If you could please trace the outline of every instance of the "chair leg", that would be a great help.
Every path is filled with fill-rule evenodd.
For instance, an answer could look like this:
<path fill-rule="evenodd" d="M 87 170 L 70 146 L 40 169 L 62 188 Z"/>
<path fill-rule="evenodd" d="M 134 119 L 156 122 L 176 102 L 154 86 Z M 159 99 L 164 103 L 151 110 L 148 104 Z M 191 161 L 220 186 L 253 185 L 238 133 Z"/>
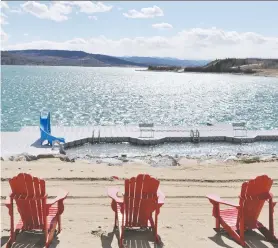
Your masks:
<path fill-rule="evenodd" d="M 215 228 L 218 232 L 220 229 L 220 213 L 219 204 L 214 204 L 213 208 L 214 208 L 213 210 L 216 223 L 215 221 Z"/>
<path fill-rule="evenodd" d="M 155 215 L 155 219 L 154 228 L 155 242 L 158 243 L 159 243 L 158 230 L 157 232 L 158 228 L 158 215 L 156 210 Z"/>
<path fill-rule="evenodd" d="M 120 248 L 123 248 L 123 244 L 124 232 L 124 226 L 120 227 L 119 226 L 119 231 L 121 227 L 120 238 Z"/>
<path fill-rule="evenodd" d="M 11 239 L 11 236 L 7 242 L 6 247 L 6 248 L 10 248 L 13 242 Z"/>
<path fill-rule="evenodd" d="M 61 231 L 61 215 L 59 215 L 58 218 L 58 233 L 62 232 Z"/>
<path fill-rule="evenodd" d="M 118 227 L 117 226 L 117 213 L 115 211 L 115 217 L 114 224 L 114 228 Z"/>
<path fill-rule="evenodd" d="M 10 237 L 9 244 L 12 245 L 12 244 L 15 240 L 15 235 L 14 220 L 13 204 L 13 199 L 10 197 L 11 206 L 9 210 L 10 218 Z"/>
<path fill-rule="evenodd" d="M 47 236 L 46 244 L 46 248 L 49 247 L 54 237 L 56 230 L 57 225 L 58 223 L 58 219 L 56 220 L 55 221 L 52 226 L 51 229 L 49 229 Z"/>
<path fill-rule="evenodd" d="M 159 243 L 159 239 L 157 231 L 157 225 L 156 225 L 154 230 L 155 234 L 155 242 L 158 243 Z"/>
<path fill-rule="evenodd" d="M 151 226 L 152 230 L 154 230 L 154 226 L 155 226 L 152 216 L 149 218 L 149 219 Z"/>
<path fill-rule="evenodd" d="M 221 219 L 220 223 L 221 225 L 224 229 L 229 235 L 232 238 L 238 243 L 244 247 L 246 246 L 246 242 L 245 244 L 244 240 L 242 241 L 240 234 L 232 228 L 225 222 Z"/>
<path fill-rule="evenodd" d="M 245 238 L 245 232 L 244 227 L 241 223 L 240 228 L 240 239 L 241 245 L 245 246 L 245 240 L 244 242 Z"/>
<path fill-rule="evenodd" d="M 220 229 L 220 221 L 219 217 L 216 217 L 216 226 L 215 228 L 218 232 Z"/>
<path fill-rule="evenodd" d="M 47 226 L 44 230 L 45 242 L 47 248 L 48 238 L 48 233 Z"/>
<path fill-rule="evenodd" d="M 276 204 L 277 203 L 273 203 L 273 198 L 270 198 L 269 201 L 269 230 L 270 234 L 273 238 L 274 239 L 275 239 L 274 230 L 274 218 L 273 220 L 274 212 L 274 208 Z"/>
<path fill-rule="evenodd" d="M 273 242 L 278 242 L 278 238 L 276 236 L 275 238 L 274 229 L 274 217 L 273 219 L 274 213 L 274 208 L 276 203 L 274 203 L 272 198 L 270 199 L 269 200 L 269 229 L 267 229 L 261 222 L 260 225 L 261 227 L 257 229 L 265 236 L 265 237 L 268 241 Z"/>
<path fill-rule="evenodd" d="M 15 233 L 13 224 L 12 223 L 10 233 L 10 237 L 8 241 L 7 240 L 6 248 L 10 248 L 12 246 L 13 242 L 15 242 L 16 233 Z"/>
<path fill-rule="evenodd" d="M 11 229 L 10 240 L 11 245 L 15 240 L 15 233 L 13 229 Z"/>

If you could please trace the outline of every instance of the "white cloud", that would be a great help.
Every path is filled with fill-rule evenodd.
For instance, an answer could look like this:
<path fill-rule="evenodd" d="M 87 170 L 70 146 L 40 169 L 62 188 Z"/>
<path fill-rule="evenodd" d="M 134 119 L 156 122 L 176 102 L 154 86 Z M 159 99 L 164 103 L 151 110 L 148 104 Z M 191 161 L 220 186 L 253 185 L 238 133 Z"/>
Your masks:
<path fill-rule="evenodd" d="M 7 17 L 2 11 L 3 8 L 8 9 L 9 7 L 5 2 L 1 2 L 1 13 L 0 18 L 1 34 L 1 43 L 5 43 L 9 38 L 9 36 L 4 30 L 2 27 L 2 25 L 6 25 L 9 24 L 7 20 Z"/>
<path fill-rule="evenodd" d="M 120 11 L 124 9 L 121 7 L 116 8 Z"/>
<path fill-rule="evenodd" d="M 22 10 L 20 9 L 10 9 L 11 14 L 12 13 L 16 13 L 18 14 L 22 13 Z"/>
<path fill-rule="evenodd" d="M 22 13 L 21 9 L 15 8 L 16 9 L 11 8 L 10 9 L 7 3 L 8 2 L 2 1 L 1 1 L 0 4 L 1 12 L 4 13 L 1 11 L 5 10 L 11 13 Z"/>
<path fill-rule="evenodd" d="M 87 39 L 77 38 L 61 42 L 42 40 L 35 41 L 27 43 L 21 43 L 14 45 L 6 45 L 5 50 L 9 49 L 13 50 L 20 49 L 56 49 L 79 50 L 85 51 L 91 53 L 107 54 L 117 56 L 148 56 L 173 57 L 191 59 L 210 59 L 232 57 L 241 57 L 239 58 L 249 57 L 278 58 L 278 37 L 270 37 L 251 32 L 241 33 L 233 31 L 227 31 L 215 28 L 204 29 L 200 28 L 194 28 L 182 31 L 170 37 L 166 36 L 140 37 L 132 38 L 124 38 L 115 40 L 109 39 L 103 36 Z"/>
<path fill-rule="evenodd" d="M 98 19 L 97 16 L 89 16 L 87 17 L 91 20 L 97 20 Z"/>
<path fill-rule="evenodd" d="M 88 14 L 93 13 L 107 12 L 111 10 L 113 7 L 114 6 L 109 6 L 104 4 L 101 2 L 82 1 L 73 1 L 71 2 L 65 2 L 68 3 L 70 5 L 76 6 L 80 8 L 79 11 L 79 12 L 88 13 Z"/>
<path fill-rule="evenodd" d="M 3 9 L 9 9 L 9 8 L 8 4 L 4 1 L 1 1 L 0 4 L 0 8 Z"/>
<path fill-rule="evenodd" d="M 7 16 L 3 13 L 3 9 L 7 9 L 8 11 L 9 7 L 3 0 L 2 2 L 0 2 L 1 9 L 0 22 L 1 32 L 0 30 L 1 34 L 1 43 L 4 43 L 8 40 L 9 36 L 4 30 L 3 31 L 2 25 L 6 25 L 9 24 L 7 20 Z"/>
<path fill-rule="evenodd" d="M 21 6 L 25 12 L 27 12 L 39 18 L 43 19 L 47 19 L 59 22 L 63 21 L 68 20 L 68 19 L 67 15 L 71 13 L 72 9 L 70 5 L 69 7 L 66 3 L 62 2 L 56 2 L 52 3 L 48 6 L 45 4 L 40 3 L 35 1 L 28 1 L 24 3 Z"/>
<path fill-rule="evenodd" d="M 174 27 L 170 24 L 168 23 L 163 23 L 165 22 L 161 23 L 153 24 L 152 27 L 156 29 L 162 29 L 160 30 L 165 29 L 170 29 Z"/>
<path fill-rule="evenodd" d="M 138 11 L 134 9 L 128 11 L 128 13 L 123 13 L 124 16 L 128 18 L 132 18 L 136 19 L 143 18 L 153 18 L 159 16 L 163 16 L 164 14 L 162 9 L 157 6 L 152 6 L 154 7 L 142 8 L 141 11 Z"/>
<path fill-rule="evenodd" d="M 59 22 L 68 20 L 68 16 L 72 11 L 74 7 L 79 9 L 79 11 L 74 13 L 78 14 L 79 12 L 88 13 L 108 12 L 114 7 L 106 5 L 101 2 L 81 1 L 54 1 L 47 5 L 46 4 L 34 1 L 29 1 L 20 5 L 24 11 L 42 19 L 47 19 Z M 17 10 L 13 10 L 13 12 L 17 12 Z"/>
<path fill-rule="evenodd" d="M 7 19 L 6 21 L 7 17 L 4 13 L 1 13 L 0 20 L 0 25 L 4 25 L 8 24 Z"/>
<path fill-rule="evenodd" d="M 1 1 L 0 4 L 1 13 L 0 18 L 0 25 L 4 25 L 8 24 L 7 19 L 7 15 L 4 14 L 4 10 L 9 10 L 9 6 L 8 5 L 5 1 Z"/>
<path fill-rule="evenodd" d="M 8 39 L 9 37 L 7 33 L 5 33 L 5 32 L 1 27 L 1 43 L 5 43 Z M 2 46 L 1 50 L 3 48 Z"/>

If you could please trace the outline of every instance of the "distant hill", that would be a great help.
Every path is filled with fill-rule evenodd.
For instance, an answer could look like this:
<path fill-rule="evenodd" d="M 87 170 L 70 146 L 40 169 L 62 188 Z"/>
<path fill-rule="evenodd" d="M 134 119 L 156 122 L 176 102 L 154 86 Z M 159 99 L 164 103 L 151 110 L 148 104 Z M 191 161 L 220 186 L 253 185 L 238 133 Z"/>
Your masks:
<path fill-rule="evenodd" d="M 176 66 L 180 67 L 197 66 L 201 66 L 205 65 L 211 61 L 209 60 L 183 60 L 174 58 L 162 57 L 140 57 L 135 56 L 131 57 L 119 57 L 119 58 L 132 62 L 137 63 L 146 64 L 149 66 Z"/>
<path fill-rule="evenodd" d="M 1 51 L 1 65 L 37 65 L 60 66 L 76 66 L 99 67 L 119 66 L 124 67 L 137 67 L 160 66 L 171 66 L 186 67 L 191 66 L 202 66 L 210 62 L 206 60 L 183 60 L 172 58 L 144 57 L 118 57 L 99 54 L 92 54 L 81 51 L 57 50 L 12 50 L 8 51 Z"/>
<path fill-rule="evenodd" d="M 115 57 L 106 55 L 96 54 L 90 54 L 85 52 L 79 51 L 57 50 L 15 50 L 11 51 L 1 51 L 1 65 L 38 65 L 61 66 L 77 66 L 100 67 L 118 66 L 129 67 L 146 67 L 147 65 L 129 61 Z"/>
<path fill-rule="evenodd" d="M 153 66 L 149 66 L 147 70 L 154 71 L 162 71 L 183 72 L 191 72 L 214 73 L 233 73 L 248 74 L 252 74 L 266 76 L 278 76 L 278 59 L 270 59 L 248 58 L 243 59 L 231 58 L 226 59 L 214 60 L 202 66 L 189 66 L 182 68 L 179 66 L 159 66 L 161 65 Z"/>
<path fill-rule="evenodd" d="M 243 59 L 233 58 L 223 59 L 211 61 L 203 60 L 182 60 L 173 58 L 145 57 L 118 57 L 99 54 L 92 54 L 81 51 L 57 50 L 14 50 L 10 51 L 1 51 L 1 65 L 35 65 L 58 66 L 72 66 L 95 67 L 148 67 L 148 70 L 159 71 L 190 72 L 203 72 L 226 73 L 258 74 L 263 75 L 278 75 L 278 59 L 270 59 L 248 58 Z"/>
<path fill-rule="evenodd" d="M 188 67 L 184 69 L 184 71 L 193 72 L 193 71 L 198 72 L 218 72 L 223 73 L 221 72 L 234 73 L 249 73 L 251 74 L 263 69 L 278 69 L 278 59 L 270 59 L 248 58 L 242 59 L 236 58 L 226 58 L 228 59 L 215 60 L 202 67 Z"/>
<path fill-rule="evenodd" d="M 237 58 L 229 58 L 225 59 L 217 60 L 212 61 L 205 66 L 203 67 L 206 68 L 219 68 L 219 70 L 234 69 L 239 68 L 243 70 L 244 69 L 278 69 L 278 59 L 270 59 L 250 58 L 241 59 Z"/>

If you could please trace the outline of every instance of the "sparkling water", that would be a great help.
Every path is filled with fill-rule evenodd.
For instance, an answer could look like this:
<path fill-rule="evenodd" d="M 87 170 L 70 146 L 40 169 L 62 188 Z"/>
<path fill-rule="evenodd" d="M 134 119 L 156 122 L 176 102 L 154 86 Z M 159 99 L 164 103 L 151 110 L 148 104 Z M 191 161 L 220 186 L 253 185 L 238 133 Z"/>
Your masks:
<path fill-rule="evenodd" d="M 208 122 L 224 122 L 247 121 L 249 129 L 269 129 L 278 128 L 278 78 L 222 74 L 182 73 L 137 71 L 133 68 L 95 68 L 73 67 L 13 66 L 1 66 L 2 79 L 1 86 L 2 90 L 1 121 L 2 131 L 15 131 L 26 125 L 39 125 L 39 113 L 43 108 L 51 111 L 52 125 L 76 126 L 118 124 L 137 124 L 141 122 L 150 122 L 166 125 L 187 125 L 204 124 Z"/>

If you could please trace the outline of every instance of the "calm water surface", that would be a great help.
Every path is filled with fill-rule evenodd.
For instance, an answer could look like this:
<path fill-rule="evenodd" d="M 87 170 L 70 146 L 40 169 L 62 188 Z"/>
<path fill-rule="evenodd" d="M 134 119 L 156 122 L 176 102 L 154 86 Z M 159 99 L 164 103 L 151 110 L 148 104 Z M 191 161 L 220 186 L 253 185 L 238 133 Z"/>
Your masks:
<path fill-rule="evenodd" d="M 2 92 L 1 105 L 2 131 L 10 131 L 17 130 L 26 125 L 38 125 L 39 119 L 39 111 L 45 108 L 51 112 L 53 125 L 79 126 L 90 125 L 123 124 L 136 124 L 140 122 L 151 122 L 168 125 L 191 125 L 209 122 L 229 122 L 243 120 L 248 121 L 248 128 L 255 129 L 267 129 L 278 128 L 278 78 L 247 76 L 225 75 L 220 74 L 174 73 L 140 72 L 132 68 L 98 68 L 64 67 L 16 66 L 1 66 L 2 80 L 1 84 Z"/>

